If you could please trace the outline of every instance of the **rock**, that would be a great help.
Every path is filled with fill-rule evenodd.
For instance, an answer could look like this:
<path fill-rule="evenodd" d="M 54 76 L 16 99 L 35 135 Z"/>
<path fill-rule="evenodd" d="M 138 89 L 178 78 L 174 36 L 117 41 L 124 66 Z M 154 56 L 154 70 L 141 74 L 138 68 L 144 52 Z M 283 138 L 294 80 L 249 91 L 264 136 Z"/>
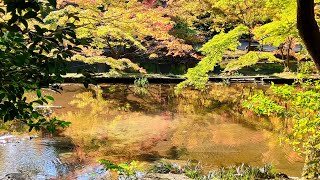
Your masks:
<path fill-rule="evenodd" d="M 282 173 L 278 173 L 277 175 L 276 173 L 276 177 L 282 179 L 290 179 L 286 174 Z"/>
<path fill-rule="evenodd" d="M 146 175 L 141 179 L 144 180 L 192 180 L 186 176 L 182 174 L 163 174 L 155 173 L 151 173 Z"/>
<path fill-rule="evenodd" d="M 11 174 L 7 174 L 4 178 L 0 179 L 1 180 L 30 180 L 30 179 L 27 175 L 20 173 L 9 173 Z"/>

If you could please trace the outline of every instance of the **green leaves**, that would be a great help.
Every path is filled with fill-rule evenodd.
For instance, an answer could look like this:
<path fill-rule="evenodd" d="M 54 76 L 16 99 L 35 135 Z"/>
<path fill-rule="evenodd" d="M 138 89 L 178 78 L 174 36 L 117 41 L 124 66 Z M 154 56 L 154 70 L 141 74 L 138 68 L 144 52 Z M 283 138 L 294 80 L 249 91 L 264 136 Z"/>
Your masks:
<path fill-rule="evenodd" d="M 209 72 L 214 70 L 215 65 L 221 61 L 223 57 L 225 51 L 237 45 L 238 45 L 238 40 L 241 35 L 248 33 L 248 27 L 243 25 L 239 25 L 239 26 L 232 30 L 227 33 L 222 32 L 214 37 L 205 44 L 203 46 L 200 50 L 205 56 L 198 64 L 196 67 L 188 69 L 188 71 L 186 75 L 187 79 L 183 82 L 179 84 L 176 89 L 178 93 L 182 88 L 188 86 L 192 86 L 199 90 L 204 89 L 209 77 L 208 76 Z"/>
<path fill-rule="evenodd" d="M 28 126 L 30 127 L 29 131 L 31 131 L 33 129 L 37 130 L 41 130 L 43 128 L 47 130 L 51 133 L 54 133 L 56 131 L 58 127 L 65 128 L 69 126 L 72 123 L 64 121 L 53 118 L 50 120 L 44 119 L 46 118 L 42 118 L 35 122 L 31 120 L 28 122 Z"/>
<path fill-rule="evenodd" d="M 29 19 L 37 17 L 38 13 L 34 11 L 28 11 L 23 17 L 23 19 Z"/>
<path fill-rule="evenodd" d="M 75 26 L 71 23 L 62 26 L 58 26 L 54 29 L 48 29 L 46 24 L 42 22 L 48 14 L 48 10 L 55 9 L 56 2 L 52 0 L 46 1 L 23 0 L 21 1 L 4 1 L 5 8 L 0 10 L 9 19 L 5 19 L 0 25 L 1 31 L 0 38 L 0 119 L 5 121 L 16 120 L 29 125 L 31 129 L 50 128 L 47 130 L 52 131 L 59 127 L 67 127 L 68 123 L 57 119 L 45 116 L 45 113 L 35 107 L 38 105 L 44 105 L 48 104 L 48 100 L 53 100 L 52 96 L 44 96 L 41 92 L 41 88 L 48 87 L 52 84 L 64 82 L 60 75 L 66 74 L 66 65 L 65 60 L 71 57 L 73 49 L 77 44 L 76 38 L 74 30 Z M 34 92 L 36 95 L 36 99 L 27 101 L 24 94 L 28 92 Z M 70 18 L 75 16 L 73 14 Z"/>
<path fill-rule="evenodd" d="M 138 179 L 138 177 L 135 177 L 137 171 L 142 171 L 143 164 L 142 164 L 137 161 L 133 161 L 129 163 L 124 163 L 116 164 L 109 160 L 101 159 L 103 160 L 99 160 L 100 165 L 101 164 L 108 170 L 116 171 L 120 176 L 126 179 Z"/>
<path fill-rule="evenodd" d="M 303 87 L 298 87 L 291 85 L 277 85 L 272 84 L 270 88 L 271 92 L 267 94 L 261 91 L 251 96 L 243 103 L 243 107 L 248 109 L 259 115 L 264 115 L 268 117 L 277 117 L 284 122 L 283 127 L 288 137 L 287 141 L 294 146 L 296 151 L 303 154 L 307 157 L 306 161 L 309 165 L 305 167 L 304 171 L 306 177 L 313 178 L 317 177 L 317 174 L 320 167 L 320 158 L 318 154 L 320 151 L 320 135 L 319 131 L 320 123 L 320 118 L 319 114 L 320 110 L 320 99 L 319 82 L 311 83 L 308 81 L 301 86 Z M 288 127 L 287 123 L 289 120 L 293 121 L 293 127 Z"/>
<path fill-rule="evenodd" d="M 239 70 L 245 67 L 249 67 L 256 64 L 260 61 L 269 62 L 282 62 L 281 60 L 276 58 L 273 54 L 274 53 L 264 52 L 256 52 L 252 51 L 242 56 L 241 56 L 236 60 L 227 64 L 226 68 L 223 70 L 226 72 L 230 72 Z"/>
<path fill-rule="evenodd" d="M 46 98 L 52 101 L 54 101 L 54 98 L 51 96 L 45 96 Z"/>
<path fill-rule="evenodd" d="M 6 96 L 5 92 L 1 91 L 0 92 L 0 101 L 2 101 Z"/>
<path fill-rule="evenodd" d="M 98 161 L 100 162 L 99 163 L 103 165 L 107 170 L 119 171 L 120 172 L 124 170 L 122 167 L 116 164 L 109 160 L 102 159 Z"/>
<path fill-rule="evenodd" d="M 285 108 L 284 106 L 280 105 L 274 100 L 267 96 L 261 91 L 249 97 L 248 98 L 243 104 L 243 108 L 244 107 L 251 110 L 257 114 L 260 115 L 265 115 L 269 116 L 275 114 L 281 115 L 284 112 Z"/>
<path fill-rule="evenodd" d="M 37 89 L 36 91 L 38 98 L 41 98 L 41 93 L 40 89 Z"/>
<path fill-rule="evenodd" d="M 56 8 L 57 4 L 57 0 L 48 0 L 51 6 L 55 8 Z"/>

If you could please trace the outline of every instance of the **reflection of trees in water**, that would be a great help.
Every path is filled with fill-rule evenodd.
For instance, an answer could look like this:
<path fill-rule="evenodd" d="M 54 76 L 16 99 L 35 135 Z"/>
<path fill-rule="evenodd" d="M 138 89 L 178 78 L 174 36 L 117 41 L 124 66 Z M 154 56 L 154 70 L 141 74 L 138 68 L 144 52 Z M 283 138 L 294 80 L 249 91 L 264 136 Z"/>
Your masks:
<path fill-rule="evenodd" d="M 168 109 L 168 102 L 170 101 L 170 97 L 173 91 L 172 88 L 174 87 L 167 85 L 150 85 L 147 89 L 147 93 L 142 95 L 135 92 L 134 90 L 134 86 L 128 85 L 118 86 L 120 85 L 114 85 L 110 86 L 103 87 L 104 91 L 104 97 L 107 99 L 111 99 L 117 102 L 119 107 L 123 106 L 129 102 L 132 111 L 136 111 L 146 113 L 158 113 Z"/>
<path fill-rule="evenodd" d="M 116 100 L 119 106 L 123 106 L 128 102 L 131 106 L 133 111 L 138 111 L 146 113 L 152 113 L 166 111 L 181 113 L 200 114 L 204 114 L 219 109 L 222 111 L 227 111 L 234 110 L 237 105 L 241 102 L 246 93 L 248 93 L 250 88 L 248 88 L 244 85 L 236 85 L 227 87 L 220 85 L 210 85 L 206 90 L 202 91 L 187 89 L 178 95 L 174 94 L 174 85 L 164 85 L 159 84 L 155 85 L 149 85 L 147 88 L 147 93 L 143 95 L 136 94 L 132 85 L 121 85 L 123 86 L 115 85 L 107 86 L 103 87 L 103 96 L 107 99 Z"/>
<path fill-rule="evenodd" d="M 184 158 L 198 159 L 212 162 L 222 158 L 229 162 L 233 162 L 236 157 L 231 154 L 241 151 L 245 152 L 250 149 L 246 154 L 252 153 L 256 156 L 242 155 L 238 157 L 244 160 L 248 159 L 261 161 L 261 156 L 263 152 L 266 158 L 275 154 L 272 147 L 268 148 L 265 137 L 253 127 L 259 127 L 259 118 L 255 116 L 250 117 L 251 121 L 258 121 L 258 125 L 248 126 L 245 120 L 246 114 L 241 107 L 242 102 L 248 94 L 256 90 L 256 86 L 238 85 L 225 86 L 221 85 L 212 85 L 202 92 L 189 89 L 184 90 L 182 94 L 174 95 L 174 85 L 149 85 L 146 94 L 142 95 L 136 94 L 132 85 L 109 85 L 101 88 L 91 90 L 92 92 L 79 93 L 74 101 L 77 108 L 72 112 L 67 113 L 63 118 L 72 122 L 72 126 L 63 133 L 73 138 L 75 143 L 86 153 L 96 156 L 103 156 L 112 157 L 124 161 L 132 159 L 147 160 L 158 159 L 162 157 L 177 159 Z M 221 151 L 225 152 L 222 157 L 215 157 Z"/>

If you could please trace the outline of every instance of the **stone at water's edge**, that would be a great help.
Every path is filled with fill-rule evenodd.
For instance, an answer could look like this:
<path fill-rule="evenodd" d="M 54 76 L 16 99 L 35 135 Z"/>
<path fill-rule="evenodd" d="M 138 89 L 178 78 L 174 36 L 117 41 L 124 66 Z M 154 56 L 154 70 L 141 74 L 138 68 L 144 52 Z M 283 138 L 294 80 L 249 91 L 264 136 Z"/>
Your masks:
<path fill-rule="evenodd" d="M 142 180 L 192 180 L 186 176 L 182 174 L 163 174 L 155 173 L 151 173 L 144 176 Z"/>
<path fill-rule="evenodd" d="M 9 173 L 11 174 L 7 174 L 4 178 L 0 179 L 1 180 L 31 180 L 27 175 L 20 173 Z"/>

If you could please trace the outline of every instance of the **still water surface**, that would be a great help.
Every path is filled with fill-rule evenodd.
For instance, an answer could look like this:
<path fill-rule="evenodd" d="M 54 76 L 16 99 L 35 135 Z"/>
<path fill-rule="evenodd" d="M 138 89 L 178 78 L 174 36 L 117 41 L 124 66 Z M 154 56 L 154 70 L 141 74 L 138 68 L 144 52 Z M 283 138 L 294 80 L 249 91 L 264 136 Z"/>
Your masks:
<path fill-rule="evenodd" d="M 87 90 L 78 85 L 64 85 L 64 90 L 61 94 L 45 91 L 55 97 L 54 105 L 63 107 L 55 110 L 55 115 L 72 123 L 71 127 L 59 134 L 70 140 L 68 145 L 59 143 L 59 141 L 52 139 L 23 140 L 18 143 L 10 143 L 0 146 L 0 175 L 20 171 L 32 171 L 40 177 L 50 178 L 68 174 L 76 168 L 70 167 L 67 160 L 61 158 L 61 154 L 71 152 L 80 159 L 79 164 L 84 164 L 103 158 L 120 162 L 132 160 L 138 160 L 142 162 L 151 163 L 162 158 L 170 159 L 180 162 L 191 160 L 200 162 L 205 170 L 245 163 L 255 166 L 261 166 L 266 163 L 272 163 L 278 171 L 283 172 L 291 176 L 300 176 L 303 165 L 303 159 L 293 152 L 290 146 L 280 144 L 278 136 L 270 122 L 254 116 L 248 116 L 239 106 L 245 95 L 255 89 L 264 89 L 260 87 L 243 85 L 235 85 L 228 87 L 220 85 L 212 85 L 205 91 L 201 93 L 189 90 L 178 96 L 173 95 L 174 87 L 170 85 L 151 85 L 146 91 L 125 85 L 104 85 L 100 91 L 94 88 Z"/>

